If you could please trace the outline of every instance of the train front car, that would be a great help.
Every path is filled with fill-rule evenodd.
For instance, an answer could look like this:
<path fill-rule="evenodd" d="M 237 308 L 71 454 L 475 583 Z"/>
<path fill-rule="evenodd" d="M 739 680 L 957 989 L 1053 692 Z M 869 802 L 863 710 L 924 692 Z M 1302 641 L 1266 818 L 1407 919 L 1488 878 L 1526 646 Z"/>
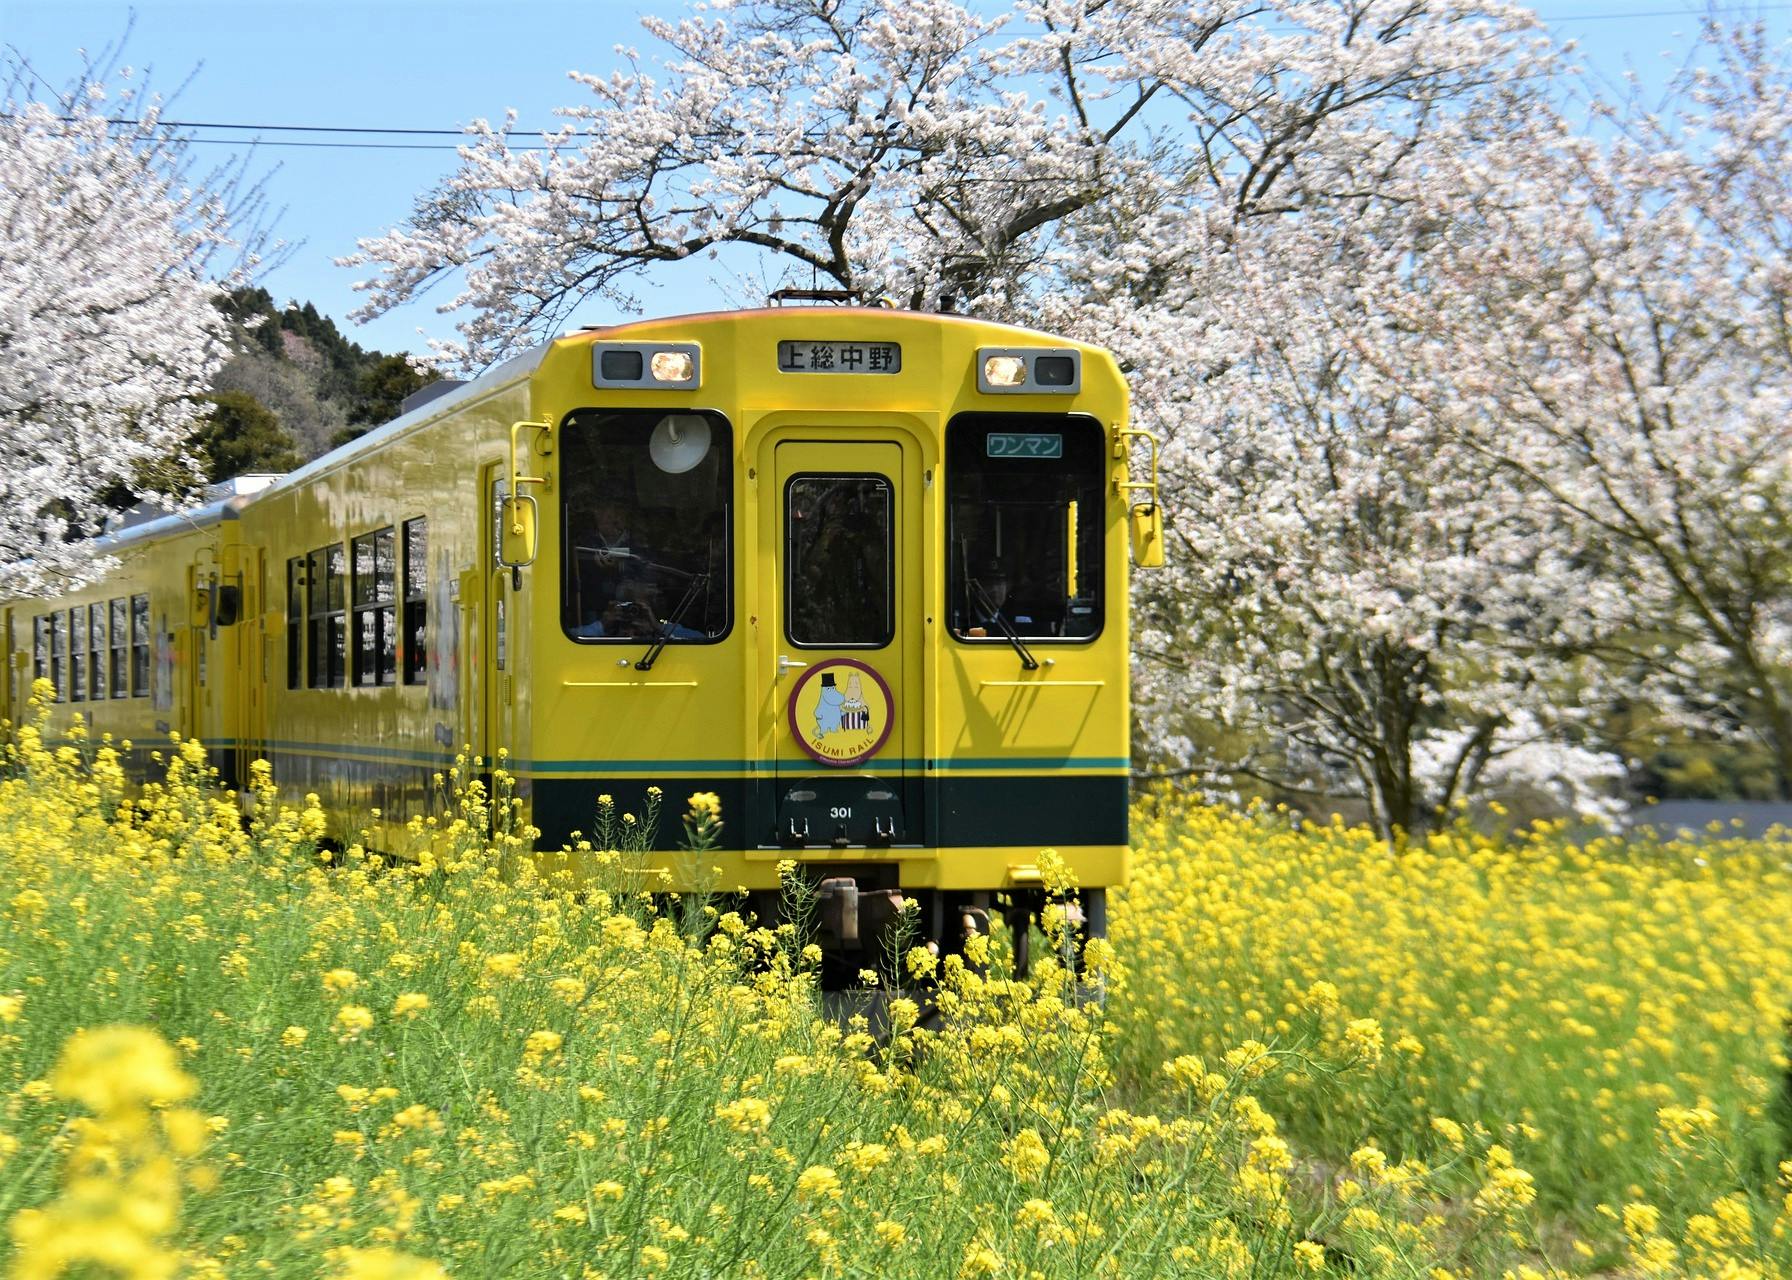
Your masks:
<path fill-rule="evenodd" d="M 536 372 L 531 397 L 541 425 L 519 427 L 508 529 L 536 528 L 530 567 L 507 577 L 531 623 L 514 763 L 546 850 L 595 831 L 603 798 L 640 820 L 657 786 L 664 798 L 644 889 L 746 891 L 761 920 L 778 914 L 779 864 L 792 859 L 815 889 L 826 978 L 840 983 L 883 960 L 898 925 L 948 953 L 1002 909 L 1016 926 L 1044 903 L 1041 851 L 1053 849 L 1075 877 L 1091 933 L 1105 923 L 1105 889 L 1124 880 L 1128 850 L 1128 530 L 1150 534 L 1148 481 L 1129 486 L 1126 385 L 1106 352 L 1027 331 L 957 318 L 878 310 L 777 309 L 662 320 L 593 331 L 555 343 Z M 719 797 L 724 845 L 696 866 L 678 853 L 680 809 L 698 792 Z"/>

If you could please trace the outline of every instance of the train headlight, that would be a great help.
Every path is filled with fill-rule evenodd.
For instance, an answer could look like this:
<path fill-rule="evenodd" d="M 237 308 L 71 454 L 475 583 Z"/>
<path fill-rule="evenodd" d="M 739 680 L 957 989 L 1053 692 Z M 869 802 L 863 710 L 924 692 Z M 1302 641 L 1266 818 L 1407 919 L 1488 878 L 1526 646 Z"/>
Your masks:
<path fill-rule="evenodd" d="M 688 383 L 695 381 L 695 359 L 691 353 L 683 351 L 659 351 L 652 355 L 650 366 L 653 380 L 662 383 Z"/>
<path fill-rule="evenodd" d="M 986 356 L 983 361 L 983 380 L 992 387 L 1012 388 L 1024 385 L 1026 372 L 1025 361 L 1019 357 L 1002 355 Z"/>
<path fill-rule="evenodd" d="M 1074 394 L 1080 391 L 1081 376 L 1081 352 L 1069 348 L 981 348 L 977 354 L 978 391 L 993 394 Z"/>
<path fill-rule="evenodd" d="M 654 390 L 695 390 L 700 384 L 700 346 L 688 343 L 595 343 L 593 351 L 593 382 L 596 387 Z"/>

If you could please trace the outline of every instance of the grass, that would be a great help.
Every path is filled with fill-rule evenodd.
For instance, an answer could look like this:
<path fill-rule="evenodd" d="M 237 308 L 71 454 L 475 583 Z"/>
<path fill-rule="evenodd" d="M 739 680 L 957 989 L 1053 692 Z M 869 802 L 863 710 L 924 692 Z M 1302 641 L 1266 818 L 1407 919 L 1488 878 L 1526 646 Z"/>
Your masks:
<path fill-rule="evenodd" d="M 817 1015 L 814 954 L 795 929 L 764 930 L 717 899 L 662 914 L 625 852 L 594 851 L 602 882 L 576 888 L 530 876 L 493 798 L 458 778 L 453 820 L 415 827 L 420 863 L 390 868 L 354 849 L 319 852 L 316 811 L 281 811 L 267 790 L 249 830 L 207 782 L 196 746 L 171 750 L 169 783 L 130 805 L 109 746 L 48 749 L 26 729 L 0 789 L 0 1213 L 14 1274 L 356 1276 L 1257 1276 L 1648 1272 L 1773 1276 L 1786 1266 L 1772 1109 L 1789 957 L 1774 926 L 1792 907 L 1792 880 L 1770 845 L 1568 845 L 1548 831 L 1500 844 L 1457 831 L 1394 861 L 1366 833 L 1146 798 L 1137 816 L 1138 877 L 1115 909 L 1106 1008 L 1077 1001 L 1070 976 L 1048 963 L 1015 982 L 996 937 L 986 972 L 932 972 L 917 954 L 888 1044 Z M 910 997 L 926 990 L 952 1010 L 942 1032 L 916 1030 Z M 698 851 L 724 821 L 700 802 L 684 816 Z"/>

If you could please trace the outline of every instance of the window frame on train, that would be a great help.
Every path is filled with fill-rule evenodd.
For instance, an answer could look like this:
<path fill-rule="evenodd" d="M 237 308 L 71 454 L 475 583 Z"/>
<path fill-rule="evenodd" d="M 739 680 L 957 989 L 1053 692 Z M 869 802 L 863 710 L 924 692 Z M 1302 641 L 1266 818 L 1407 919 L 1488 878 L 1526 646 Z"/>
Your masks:
<path fill-rule="evenodd" d="M 794 647 L 805 649 L 848 649 L 874 651 L 889 647 L 897 635 L 897 585 L 895 579 L 895 564 L 898 553 L 895 532 L 899 512 L 894 479 L 880 472 L 811 470 L 790 475 L 784 487 L 781 517 L 784 534 L 784 601 L 783 614 L 785 639 Z M 881 628 L 874 638 L 846 639 L 798 638 L 798 612 L 813 605 L 818 598 L 811 584 L 799 586 L 798 575 L 810 568 L 805 562 L 812 547 L 800 550 L 794 545 L 802 520 L 793 510 L 798 484 L 815 481 L 872 481 L 882 494 L 884 505 L 881 522 L 883 567 Z M 858 532 L 869 526 L 838 524 L 832 527 Z M 825 529 L 816 536 L 825 536 Z"/>
<path fill-rule="evenodd" d="M 115 700 L 128 698 L 130 694 L 130 653 L 129 608 L 126 597 L 116 597 L 107 601 L 110 650 L 110 697 Z"/>
<path fill-rule="evenodd" d="M 314 549 L 307 556 L 307 689 L 328 690 L 345 688 L 347 673 L 347 552 L 345 543 L 338 541 Z"/>
<path fill-rule="evenodd" d="M 560 460 L 560 549 L 559 618 L 562 635 L 578 644 L 637 646 L 659 643 L 664 626 L 612 636 L 604 630 L 608 616 L 612 625 L 625 603 L 638 615 L 642 592 L 651 592 L 658 609 L 656 624 L 671 616 L 689 580 L 698 573 L 708 573 L 707 591 L 719 594 L 719 606 L 681 618 L 679 629 L 663 637 L 667 645 L 711 645 L 726 642 L 735 627 L 735 467 L 733 426 L 725 415 L 713 409 L 587 407 L 567 413 L 559 426 L 555 451 Z M 620 551 L 648 565 L 646 582 L 637 581 L 635 599 L 624 602 L 620 598 L 629 582 L 620 568 L 612 570 L 617 580 L 610 599 L 598 604 L 595 616 L 586 620 L 581 565 L 585 550 L 574 540 L 583 532 L 595 533 L 596 514 L 575 516 L 574 502 L 589 502 L 596 506 L 618 503 L 618 495 L 581 488 L 582 482 L 571 471 L 584 432 L 614 432 L 622 428 L 642 437 L 625 445 L 607 444 L 606 451 L 616 457 L 624 449 L 641 451 L 639 459 L 669 478 L 659 482 L 669 494 L 690 482 L 676 480 L 715 460 L 710 504 L 700 512 L 685 512 L 673 521 L 658 520 L 669 529 L 680 526 L 702 529 L 719 520 L 719 556 L 706 549 L 702 571 L 642 557 L 629 547 Z M 709 427 L 709 446 L 699 462 L 681 471 L 669 471 L 652 458 L 653 433 L 672 416 L 702 418 Z M 719 613 L 719 629 L 692 635 L 693 623 Z M 636 500 L 628 514 L 665 508 L 641 504 L 638 474 Z M 601 554 L 585 558 L 597 567 L 609 564 Z M 632 532 L 651 526 L 631 520 Z"/>
<path fill-rule="evenodd" d="M 286 564 L 286 618 L 285 622 L 287 677 L 286 687 L 290 690 L 305 689 L 307 668 L 304 655 L 304 639 L 307 623 L 306 589 L 308 573 L 308 555 L 288 557 Z"/>
<path fill-rule="evenodd" d="M 54 691 L 54 701 L 58 703 L 66 701 L 67 680 L 66 675 L 66 618 L 61 609 L 51 611 L 49 616 L 50 626 L 51 679 Z"/>
<path fill-rule="evenodd" d="M 149 593 L 135 593 L 130 598 L 131 636 L 131 697 L 146 698 L 152 694 L 151 631 L 151 599 Z"/>
<path fill-rule="evenodd" d="M 981 576 L 964 563 L 966 548 L 962 545 L 959 506 L 969 503 L 988 510 L 994 503 L 981 489 L 968 497 L 963 492 L 969 476 L 1012 475 L 1049 476 L 1048 464 L 1059 461 L 1058 475 L 1069 474 L 1078 493 L 1078 506 L 1078 580 L 1089 589 L 1075 598 L 1090 601 L 1092 629 L 1086 634 L 1066 635 L 1030 629 L 1010 614 L 1007 620 L 1026 645 L 1091 645 L 1100 640 L 1107 622 L 1106 507 L 1110 475 L 1107 433 L 1097 419 L 1085 413 L 1050 413 L 973 410 L 955 414 L 946 425 L 942 454 L 945 490 L 946 542 L 944 629 L 954 642 L 969 647 L 1010 645 L 1011 641 L 999 627 L 970 621 L 970 578 Z M 1063 451 L 1057 457 L 1016 459 L 1016 467 L 990 466 L 988 437 L 1005 434 L 1057 434 Z M 980 636 L 967 633 L 972 625 L 984 625 L 988 633 Z M 1064 618 L 1069 619 L 1073 599 L 1067 595 Z M 1004 577 L 1015 572 L 1003 565 Z M 1081 474 L 1070 471 L 1074 462 Z"/>
<path fill-rule="evenodd" d="M 86 620 L 89 642 L 89 701 L 103 701 L 109 698 L 108 680 L 110 647 L 106 626 L 106 601 L 89 602 L 86 608 Z"/>
<path fill-rule="evenodd" d="M 397 527 L 389 525 L 351 538 L 349 545 L 350 593 L 350 683 L 355 687 L 391 687 L 397 683 Z M 381 556 L 381 542 L 385 544 L 384 562 Z"/>
<path fill-rule="evenodd" d="M 70 606 L 66 611 L 66 621 L 68 640 L 68 702 L 85 702 L 87 697 L 87 668 L 85 647 L 87 642 L 86 610 L 84 606 Z"/>
<path fill-rule="evenodd" d="M 419 516 L 403 521 L 401 527 L 399 551 L 403 558 L 400 585 L 402 589 L 400 647 L 400 684 L 408 686 L 420 686 L 427 683 L 427 635 L 429 586 L 428 563 L 428 518 Z"/>

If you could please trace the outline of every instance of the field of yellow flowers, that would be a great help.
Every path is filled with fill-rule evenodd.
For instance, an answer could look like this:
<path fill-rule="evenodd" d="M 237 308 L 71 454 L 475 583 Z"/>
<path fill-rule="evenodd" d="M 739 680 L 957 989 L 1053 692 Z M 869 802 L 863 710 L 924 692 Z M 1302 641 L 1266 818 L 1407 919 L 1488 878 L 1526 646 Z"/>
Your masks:
<path fill-rule="evenodd" d="M 1577 851 L 1551 832 L 1499 844 L 1456 832 L 1394 858 L 1364 833 L 1148 798 L 1137 813 L 1137 877 L 1081 982 L 1048 963 L 1012 981 L 998 935 L 983 971 L 913 962 L 916 986 L 891 995 L 895 1034 L 882 1041 L 818 1014 L 813 953 L 793 929 L 766 930 L 732 912 L 729 898 L 670 904 L 643 894 L 627 855 L 596 853 L 606 878 L 577 888 L 532 873 L 507 834 L 503 801 L 458 778 L 454 820 L 416 827 L 418 860 L 400 865 L 318 847 L 320 814 L 279 808 L 264 774 L 254 823 L 208 781 L 195 743 L 171 747 L 167 784 L 130 797 L 109 744 L 46 745 L 26 727 L 0 779 L 0 1261 L 14 1276 L 914 1276 L 1521 1276 L 1591 1273 L 1781 1276 L 1792 1260 L 1774 1117 L 1792 878 L 1771 845 L 1593 845 Z M 715 839 L 717 814 L 700 798 L 683 817 L 693 847 Z M 914 1025 L 923 1000 L 948 1013 L 938 1032 Z"/>

